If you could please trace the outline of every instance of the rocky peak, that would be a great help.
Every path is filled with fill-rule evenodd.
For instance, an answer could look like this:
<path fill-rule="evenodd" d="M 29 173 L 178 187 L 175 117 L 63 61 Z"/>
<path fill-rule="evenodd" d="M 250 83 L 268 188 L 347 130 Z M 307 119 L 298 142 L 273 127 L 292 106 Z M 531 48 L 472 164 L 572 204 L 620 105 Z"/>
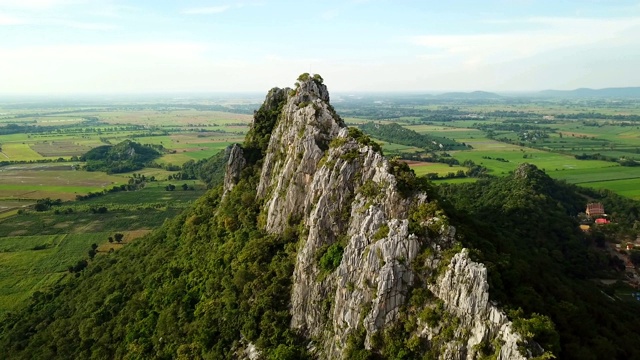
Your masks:
<path fill-rule="evenodd" d="M 523 163 L 518 166 L 514 172 L 514 176 L 515 178 L 526 179 L 532 177 L 537 177 L 545 174 L 538 174 L 542 172 L 534 165 L 529 163 Z"/>
<path fill-rule="evenodd" d="M 326 86 L 323 83 L 323 79 L 317 74 L 312 76 L 307 73 L 300 75 L 296 83 L 295 96 L 296 100 L 303 102 L 314 101 L 312 100 L 318 99 L 329 104 L 329 93 Z"/>
<path fill-rule="evenodd" d="M 328 103 L 329 96 L 326 86 L 322 84 L 320 77 L 300 76 L 295 90 L 289 91 L 287 99 L 278 115 L 274 128 L 270 136 L 258 188 L 258 198 L 265 198 L 267 205 L 267 230 L 271 232 L 282 232 L 289 219 L 300 217 L 304 201 L 304 189 L 310 185 L 320 160 L 328 149 L 332 139 L 336 138 L 340 130 L 345 125 Z"/>
<path fill-rule="evenodd" d="M 481 356 L 478 349 L 490 350 L 499 359 L 518 358 L 518 335 L 514 334 L 504 313 L 488 302 L 488 285 L 485 266 L 471 261 L 464 249 L 455 250 L 455 230 L 435 204 L 430 203 L 429 194 L 419 191 L 419 182 L 404 163 L 390 162 L 379 152 L 379 147 L 357 129 L 348 129 L 329 103 L 329 94 L 319 75 L 302 74 L 294 90 L 274 88 L 270 91 L 247 137 L 250 144 L 263 143 L 264 154 L 256 198 L 262 202 L 261 222 L 268 233 L 298 233 L 299 240 L 290 301 L 291 327 L 301 335 L 313 340 L 309 345 L 318 358 L 344 358 L 350 356 L 354 342 L 368 351 L 379 351 L 384 333 L 397 323 L 409 321 L 417 325 L 406 335 L 428 344 L 441 359 L 474 359 Z M 457 319 L 457 329 L 445 322 L 436 324 L 414 319 L 431 309 L 439 301 L 447 321 Z M 227 177 L 232 184 L 245 158 L 239 148 L 230 158 Z M 437 300 L 427 297 L 420 303 L 407 306 L 415 287 L 431 293 Z M 491 344 L 504 344 L 496 348 Z"/>

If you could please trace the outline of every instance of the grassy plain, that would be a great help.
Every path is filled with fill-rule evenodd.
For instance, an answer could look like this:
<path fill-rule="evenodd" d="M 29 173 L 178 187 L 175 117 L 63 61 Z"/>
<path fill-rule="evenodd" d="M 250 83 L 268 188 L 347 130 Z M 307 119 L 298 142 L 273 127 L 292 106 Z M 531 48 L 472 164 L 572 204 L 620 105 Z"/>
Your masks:
<path fill-rule="evenodd" d="M 448 152 L 461 163 L 467 160 L 486 167 L 491 175 L 502 176 L 516 169 L 519 164 L 527 162 L 536 165 L 552 177 L 583 186 L 609 189 L 634 199 L 640 199 L 640 167 L 624 167 L 613 161 L 595 160 L 579 160 L 574 156 L 585 154 L 599 154 L 614 159 L 622 158 L 640 160 L 640 124 L 623 120 L 600 119 L 592 114 L 615 115 L 640 115 L 640 106 L 636 103 L 601 103 L 597 106 L 586 106 L 580 101 L 535 102 L 530 103 L 476 104 L 458 103 L 452 106 L 425 105 L 420 108 L 431 111 L 456 111 L 471 114 L 478 117 L 471 119 L 451 119 L 440 122 L 407 121 L 402 125 L 417 132 L 450 138 L 473 147 L 469 150 Z M 441 164 L 411 164 L 417 175 L 432 173 L 444 175 L 459 169 Z M 519 126 L 546 129 L 548 137 L 532 142 L 522 141 L 522 131 L 510 130 L 509 125 L 515 129 Z M 407 150 L 396 144 L 383 144 L 383 148 L 402 152 Z M 483 126 L 497 126 L 493 137 L 483 130 Z M 555 116 L 562 113 L 566 118 L 543 121 L 543 116 Z M 586 120 L 579 120 L 585 114 L 589 114 Z M 510 143 L 498 139 L 507 139 Z M 399 112 L 395 107 L 393 112 Z"/>
<path fill-rule="evenodd" d="M 640 181 L 637 177 L 632 179 L 616 180 L 605 181 L 599 182 L 594 182 L 580 183 L 581 187 L 582 186 L 590 187 L 598 189 L 607 189 L 612 190 L 621 195 L 630 198 L 637 200 L 640 200 Z"/>
<path fill-rule="evenodd" d="M 436 173 L 441 176 L 444 176 L 451 172 L 455 173 L 460 170 L 466 170 L 466 168 L 458 165 L 450 166 L 448 164 L 440 163 L 418 162 L 409 162 L 409 165 L 416 175 L 421 176 L 431 173 Z"/>

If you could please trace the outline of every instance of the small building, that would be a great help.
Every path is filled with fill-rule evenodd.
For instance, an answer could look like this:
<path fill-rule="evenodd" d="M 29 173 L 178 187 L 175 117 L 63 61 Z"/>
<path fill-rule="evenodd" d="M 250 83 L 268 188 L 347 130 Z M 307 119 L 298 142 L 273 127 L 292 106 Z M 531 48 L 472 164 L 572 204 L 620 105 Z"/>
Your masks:
<path fill-rule="evenodd" d="M 596 217 L 605 215 L 604 206 L 600 203 L 588 203 L 587 206 L 586 210 L 586 214 L 591 217 Z"/>
<path fill-rule="evenodd" d="M 605 218 L 597 218 L 595 221 L 595 223 L 600 225 L 601 224 L 607 224 L 611 222 Z"/>

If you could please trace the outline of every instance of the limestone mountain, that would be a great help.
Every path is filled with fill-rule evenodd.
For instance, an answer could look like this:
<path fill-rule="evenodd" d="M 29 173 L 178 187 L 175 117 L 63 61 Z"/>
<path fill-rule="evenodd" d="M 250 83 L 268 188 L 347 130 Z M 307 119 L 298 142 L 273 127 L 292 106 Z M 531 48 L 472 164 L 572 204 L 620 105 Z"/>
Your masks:
<path fill-rule="evenodd" d="M 153 233 L 114 254 L 97 257 L 81 274 L 45 293 L 36 293 L 28 305 L 3 319 L 0 336 L 0 357 L 22 359 L 112 358 L 207 359 L 234 358 L 263 359 L 421 359 L 519 359 L 539 357 L 587 358 L 598 345 L 613 358 L 629 358 L 636 354 L 624 344 L 638 336 L 625 336 L 626 322 L 608 334 L 596 332 L 598 343 L 592 346 L 552 308 L 539 301 L 539 282 L 521 271 L 523 258 L 541 264 L 552 261 L 553 276 L 563 283 L 562 291 L 547 289 L 569 313 L 584 306 L 574 298 L 573 280 L 561 272 L 564 251 L 574 259 L 587 254 L 572 230 L 565 242 L 563 228 L 551 227 L 556 236 L 541 244 L 551 249 L 537 254 L 533 242 L 520 251 L 515 245 L 529 240 L 527 232 L 501 231 L 495 217 L 534 211 L 538 222 L 551 223 L 550 217 L 528 206 L 558 204 L 552 214 L 573 227 L 564 199 L 553 181 L 533 167 L 524 167 L 504 180 L 457 188 L 436 188 L 424 178 L 417 178 L 405 163 L 384 158 L 379 146 L 356 128 L 347 128 L 331 105 L 328 91 L 321 77 L 302 74 L 294 88 L 272 88 L 255 116 L 244 143 L 230 147 L 224 184 L 207 192 L 194 206 Z M 605 315 L 593 322 L 595 328 L 618 317 Z M 585 293 L 601 295 L 588 285 L 579 283 Z M 575 309 L 562 302 L 565 298 L 574 300 Z M 535 237 L 552 236 L 544 228 Z M 586 352 L 574 349 L 584 340 Z M 520 226 L 516 218 L 504 226 Z M 525 289 L 525 294 L 513 293 L 512 289 Z M 523 196 L 506 196 L 511 190 Z M 476 202 L 476 193 L 485 201 Z"/>

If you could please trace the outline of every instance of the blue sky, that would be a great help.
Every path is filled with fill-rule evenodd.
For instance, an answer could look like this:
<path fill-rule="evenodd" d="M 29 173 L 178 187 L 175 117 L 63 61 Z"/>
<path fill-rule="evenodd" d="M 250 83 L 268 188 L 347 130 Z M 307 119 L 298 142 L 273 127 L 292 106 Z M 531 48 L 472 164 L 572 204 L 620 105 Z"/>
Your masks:
<path fill-rule="evenodd" d="M 321 73 L 331 91 L 439 91 L 460 90 L 517 91 L 587 87 L 640 86 L 640 1 L 614 0 L 552 1 L 518 0 L 451 1 L 351 0 L 314 2 L 262 0 L 232 1 L 179 1 L 0 0 L 0 94 L 32 94 L 265 91 L 274 86 L 291 86 L 301 72 Z"/>

